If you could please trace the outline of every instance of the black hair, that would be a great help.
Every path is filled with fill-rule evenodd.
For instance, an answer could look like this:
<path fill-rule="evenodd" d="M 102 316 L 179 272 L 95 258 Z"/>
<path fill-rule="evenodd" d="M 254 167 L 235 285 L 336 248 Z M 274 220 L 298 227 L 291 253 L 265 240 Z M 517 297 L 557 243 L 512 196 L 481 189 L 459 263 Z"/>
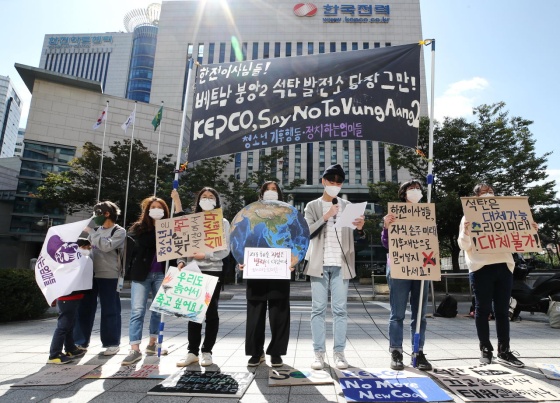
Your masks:
<path fill-rule="evenodd" d="M 339 175 L 335 174 L 327 174 L 323 176 L 323 180 L 324 179 L 330 182 L 334 182 L 339 184 L 343 183 L 345 178 Z"/>
<path fill-rule="evenodd" d="M 268 190 L 268 185 L 273 184 L 277 185 L 276 186 L 278 195 L 278 199 L 279 201 L 283 201 L 283 194 L 278 183 L 274 181 L 268 181 L 264 182 L 260 189 L 259 194 L 259 199 L 262 200 L 264 192 Z"/>
<path fill-rule="evenodd" d="M 121 212 L 117 205 L 114 203 L 110 201 L 102 201 L 104 202 L 97 203 L 94 207 L 94 211 L 95 215 L 99 215 L 103 214 L 103 216 L 105 212 L 109 212 L 109 217 L 108 217 L 111 221 L 116 222 L 117 218 L 121 213 Z"/>
<path fill-rule="evenodd" d="M 195 213 L 198 213 L 203 211 L 199 204 L 199 202 L 203 193 L 207 191 L 211 193 L 215 196 L 216 202 L 215 208 L 219 208 L 221 207 L 220 198 L 218 192 L 214 189 L 210 187 L 203 187 L 199 192 L 197 196 L 195 201 L 195 205 L 193 207 Z"/>
<path fill-rule="evenodd" d="M 407 201 L 407 198 L 406 193 L 408 189 L 409 188 L 414 185 L 416 185 L 420 186 L 421 191 L 423 189 L 422 185 L 420 181 L 415 179 L 412 179 L 401 184 L 401 185 L 398 191 L 398 196 L 400 201 L 405 202 Z"/>

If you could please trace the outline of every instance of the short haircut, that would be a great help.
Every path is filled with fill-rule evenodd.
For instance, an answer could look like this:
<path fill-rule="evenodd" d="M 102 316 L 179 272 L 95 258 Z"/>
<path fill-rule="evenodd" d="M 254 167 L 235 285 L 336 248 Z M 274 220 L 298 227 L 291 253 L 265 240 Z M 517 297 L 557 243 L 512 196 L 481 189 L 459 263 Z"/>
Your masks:
<path fill-rule="evenodd" d="M 109 219 L 114 222 L 116 222 L 117 218 L 121 213 L 121 212 L 117 205 L 114 203 L 110 201 L 102 201 L 104 202 L 97 203 L 94 207 L 94 213 L 97 215 L 103 214 L 103 216 L 105 212 L 109 212 Z"/>
<path fill-rule="evenodd" d="M 474 186 L 473 191 L 474 195 L 478 196 L 480 192 L 481 188 L 486 187 L 490 188 L 494 193 L 494 188 L 490 185 L 486 183 L 480 183 Z"/>

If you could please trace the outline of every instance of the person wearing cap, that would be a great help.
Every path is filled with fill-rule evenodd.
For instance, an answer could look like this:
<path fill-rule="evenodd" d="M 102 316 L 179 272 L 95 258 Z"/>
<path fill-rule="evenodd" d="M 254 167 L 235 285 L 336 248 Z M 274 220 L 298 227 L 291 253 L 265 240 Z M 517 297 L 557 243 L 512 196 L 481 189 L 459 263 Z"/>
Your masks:
<path fill-rule="evenodd" d="M 118 353 L 121 335 L 121 311 L 120 296 L 117 290 L 120 272 L 119 261 L 119 250 L 123 248 L 126 237 L 126 230 L 115 223 L 120 214 L 120 210 L 115 203 L 108 201 L 98 203 L 94 207 L 94 222 L 97 226 L 94 230 L 89 226 L 84 229 L 89 234 L 87 238 L 92 247 L 92 255 L 94 273 L 93 286 L 91 292 L 87 293 L 80 304 L 74 330 L 74 338 L 77 346 L 86 349 L 89 344 L 97 308 L 97 297 L 101 306 L 100 336 L 102 344 L 105 349 L 103 355 L 110 356 Z"/>
<path fill-rule="evenodd" d="M 327 168 L 322 175 L 322 183 L 324 191 L 321 197 L 310 202 L 306 206 L 304 215 L 309 227 L 311 238 L 308 254 L 309 263 L 304 273 L 311 277 L 312 303 L 311 326 L 313 345 L 315 356 L 311 368 L 316 370 L 323 369 L 326 349 L 325 345 L 326 337 L 326 313 L 329 289 L 331 293 L 331 308 L 333 316 L 333 336 L 334 340 L 333 355 L 334 364 L 339 369 L 349 368 L 344 353 L 346 343 L 347 321 L 347 296 L 349 280 L 355 277 L 355 260 L 354 237 L 365 238 L 365 234 L 363 230 L 364 216 L 359 217 L 352 222 L 356 229 L 334 227 L 337 214 L 343 211 L 350 202 L 337 198 L 345 179 L 345 172 L 338 163 Z"/>

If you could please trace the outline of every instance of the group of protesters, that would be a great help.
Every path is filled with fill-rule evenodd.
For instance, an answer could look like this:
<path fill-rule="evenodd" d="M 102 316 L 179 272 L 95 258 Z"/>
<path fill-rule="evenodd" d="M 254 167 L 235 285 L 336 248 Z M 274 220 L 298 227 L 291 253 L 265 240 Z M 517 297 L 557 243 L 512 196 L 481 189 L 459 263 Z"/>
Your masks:
<path fill-rule="evenodd" d="M 349 281 L 356 276 L 354 239 L 365 239 L 363 215 L 354 219 L 352 228 L 335 226 L 337 215 L 343 212 L 349 202 L 337 197 L 345 180 L 345 172 L 338 163 L 327 168 L 322 175 L 323 194 L 305 206 L 304 216 L 311 233 L 305 274 L 309 276 L 312 295 L 311 330 L 314 355 L 310 368 L 321 371 L 325 365 L 326 343 L 326 314 L 330 292 L 333 318 L 333 363 L 339 370 L 349 367 L 345 354 L 347 323 L 347 300 Z M 98 304 L 100 308 L 100 339 L 106 356 L 118 354 L 121 341 L 121 309 L 119 283 L 124 274 L 119 262 L 127 236 L 127 231 L 116 223 L 120 210 L 113 202 L 105 201 L 94 205 L 94 227 L 86 227 L 87 237 L 79 244 L 80 252 L 93 260 L 94 276 L 91 290 L 74 292 L 57 300 L 59 315 L 57 327 L 53 336 L 48 363 L 65 364 L 84 355 L 89 346 Z M 493 348 L 490 338 L 488 315 L 493 310 L 496 320 L 498 343 L 497 362 L 519 367 L 524 365 L 510 350 L 508 307 L 512 284 L 513 259 L 510 253 L 480 254 L 474 249 L 469 236 L 471 225 L 463 217 L 459 231 L 458 244 L 464 250 L 475 300 L 475 320 L 481 355 L 480 362 L 487 365 L 493 361 Z M 155 296 L 165 276 L 166 263 L 157 261 L 155 220 L 170 218 L 170 210 L 164 199 L 150 197 L 142 200 L 140 217 L 128 229 L 128 236 L 134 238 L 134 249 L 130 255 L 131 311 L 129 326 L 129 352 L 121 365 L 131 365 L 143 359 L 140 347 L 149 294 Z M 266 316 L 268 310 L 272 338 L 266 350 L 272 367 L 283 366 L 282 356 L 287 354 L 290 325 L 290 280 L 247 280 L 247 314 L 245 351 L 249 358 L 247 366 L 257 366 L 266 360 L 264 345 Z M 409 298 L 411 307 L 411 342 L 413 342 L 420 305 L 419 348 L 415 355 L 417 369 L 430 371 L 433 367 L 424 354 L 428 281 L 391 278 L 391 269 L 388 261 L 387 276 L 390 292 L 389 349 L 392 370 L 403 370 L 403 324 Z M 202 340 L 202 324 L 188 321 L 188 353 L 175 364 L 180 367 L 196 364 L 208 366 L 213 364 L 212 352 L 219 332 L 219 317 L 218 306 L 221 287 L 217 284 L 206 313 L 204 336 Z M 178 259 L 175 264 L 179 270 L 187 270 L 189 262 L 196 262 L 202 273 L 223 279 L 223 259 L 229 255 L 229 222 L 223 218 L 223 229 L 227 246 L 224 250 L 208 253 L 197 252 Z M 192 211 L 196 213 L 221 208 L 219 192 L 206 186 L 198 193 Z M 401 202 L 418 203 L 423 198 L 422 185 L 418 180 L 410 180 L 400 186 L 398 197 Z M 149 323 L 149 339 L 144 351 L 146 355 L 155 355 L 161 314 L 151 311 Z M 279 183 L 268 181 L 259 190 L 260 201 L 284 201 Z M 388 249 L 388 228 L 399 220 L 394 214 L 387 214 L 383 219 L 382 244 Z M 478 197 L 494 196 L 493 188 L 485 183 L 474 187 L 474 195 Z M 173 189 L 171 196 L 175 209 L 174 215 L 184 215 L 179 194 Z"/>

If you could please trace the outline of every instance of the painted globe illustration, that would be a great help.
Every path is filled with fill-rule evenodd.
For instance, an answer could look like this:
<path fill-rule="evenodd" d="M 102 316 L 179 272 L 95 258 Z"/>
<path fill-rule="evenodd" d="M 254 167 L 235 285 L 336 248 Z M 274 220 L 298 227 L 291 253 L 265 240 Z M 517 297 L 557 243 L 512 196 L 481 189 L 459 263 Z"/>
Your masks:
<path fill-rule="evenodd" d="M 287 248 L 292 250 L 291 265 L 294 266 L 304 258 L 309 244 L 309 228 L 304 218 L 294 207 L 287 203 L 278 201 L 257 201 L 246 206 L 236 215 L 231 224 L 230 239 L 230 245 L 234 258 L 239 262 L 244 262 L 244 251 L 245 247 L 272 248 Z"/>

